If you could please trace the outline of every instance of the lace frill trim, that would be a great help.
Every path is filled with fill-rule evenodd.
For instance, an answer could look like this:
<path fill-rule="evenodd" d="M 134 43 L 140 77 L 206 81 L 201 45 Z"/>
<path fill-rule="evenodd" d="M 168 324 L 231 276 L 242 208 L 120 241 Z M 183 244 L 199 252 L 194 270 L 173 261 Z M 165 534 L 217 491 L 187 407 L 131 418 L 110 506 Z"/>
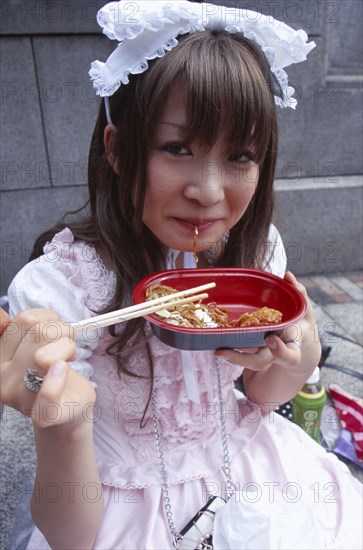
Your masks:
<path fill-rule="evenodd" d="M 118 40 L 120 44 L 110 57 L 113 57 L 112 63 L 96 61 L 92 63 L 89 73 L 97 94 L 101 96 L 111 96 L 123 84 L 128 84 L 130 74 L 140 74 L 148 69 L 148 61 L 163 56 L 178 44 L 176 37 L 181 34 L 205 30 L 227 31 L 233 34 L 240 34 L 257 43 L 264 54 L 272 74 L 278 83 L 282 93 L 275 96 L 275 103 L 281 107 L 296 107 L 297 101 L 293 98 L 294 88 L 288 85 L 288 76 L 283 67 L 305 60 L 307 55 L 315 46 L 314 42 L 307 43 L 308 35 L 302 30 L 296 31 L 283 23 L 247 10 L 235 10 L 234 14 L 225 14 L 225 18 L 217 17 L 213 14 L 209 16 L 205 6 L 181 1 L 176 4 L 171 2 L 155 2 L 157 9 L 150 8 L 151 2 L 135 2 L 135 14 L 129 13 L 131 3 L 120 2 L 107 5 L 98 12 L 97 19 L 105 34 L 111 39 Z M 124 48 L 124 44 L 136 39 L 141 47 L 142 55 L 136 61 Z M 236 23 L 227 20 L 237 16 L 243 22 Z M 171 36 L 165 41 L 165 33 L 169 26 Z M 161 36 L 158 43 L 158 32 Z"/>
<path fill-rule="evenodd" d="M 108 271 L 94 247 L 91 245 L 82 241 L 75 241 L 70 228 L 66 228 L 56 235 L 52 241 L 44 246 L 44 254 L 47 255 L 57 254 L 57 259 L 61 259 L 69 272 L 68 281 L 76 288 L 82 291 L 82 299 L 87 307 L 91 311 L 98 311 L 105 307 L 111 298 L 115 288 L 115 277 L 113 272 Z"/>
<path fill-rule="evenodd" d="M 168 471 L 168 483 L 172 485 L 201 479 L 216 475 L 224 465 L 220 428 L 218 424 L 213 435 L 203 444 L 200 438 L 183 446 L 176 446 L 168 447 L 168 440 L 163 437 L 163 449 L 166 462 L 169 466 Z M 155 434 L 151 433 L 149 438 L 143 439 L 143 444 L 149 448 L 149 460 L 135 460 L 128 464 L 122 464 L 113 460 L 97 459 L 101 480 L 104 485 L 126 490 L 133 488 L 137 490 L 152 487 L 160 487 L 160 476 L 159 469 L 154 466 L 158 464 L 158 458 L 155 446 Z M 228 423 L 227 428 L 231 461 L 242 452 L 247 452 L 248 446 L 258 434 L 266 421 L 257 406 L 245 399 L 237 402 L 240 412 L 240 417 L 237 423 L 240 427 L 243 423 L 243 430 L 236 430 L 236 422 Z M 226 402 L 227 421 L 231 413 Z M 132 437 L 129 437 L 128 441 L 132 442 Z M 163 417 L 160 413 L 159 421 Z"/>
<path fill-rule="evenodd" d="M 219 415 L 216 409 L 218 400 L 214 390 L 217 386 L 213 352 L 207 357 L 191 356 L 196 374 L 196 381 L 201 398 L 201 405 L 188 400 L 184 382 L 180 353 L 161 343 L 156 337 L 152 336 L 149 340 L 149 348 L 153 357 L 154 379 L 154 387 L 157 393 L 158 408 L 160 412 L 159 422 L 166 453 L 176 445 L 187 445 L 189 450 L 198 444 L 206 445 L 219 435 Z M 143 347 L 134 351 L 127 362 L 127 369 L 143 378 L 134 378 L 124 374 L 119 375 L 112 364 L 108 364 L 108 385 L 122 420 L 123 428 L 129 436 L 129 442 L 135 452 L 140 463 L 157 462 L 157 457 L 153 424 L 149 408 L 146 413 L 141 429 L 140 422 L 149 398 L 150 387 L 149 372 L 149 359 L 146 349 Z M 225 389 L 225 400 L 230 409 L 234 406 L 235 401 L 232 394 L 233 382 L 241 373 L 241 369 L 226 363 L 222 373 L 222 383 Z M 232 423 L 227 427 L 228 431 L 233 429 Z"/>
<path fill-rule="evenodd" d="M 156 58 L 160 58 L 164 56 L 166 51 L 169 51 L 175 47 L 178 43 L 177 39 L 172 38 L 155 51 L 149 54 L 132 66 L 123 70 L 115 75 L 109 69 L 106 63 L 95 61 L 91 63 L 91 69 L 89 73 L 90 76 L 98 95 L 102 97 L 108 97 L 113 95 L 117 90 L 121 84 L 126 85 L 129 83 L 129 74 L 140 74 L 144 72 L 148 69 L 148 61 Z"/>
<path fill-rule="evenodd" d="M 174 2 L 162 2 L 158 1 L 150 3 L 150 0 L 142 0 L 132 5 L 132 3 L 118 2 L 114 2 L 113 5 L 105 5 L 97 14 L 97 22 L 102 28 L 105 35 L 112 40 L 116 40 L 120 42 L 134 39 L 146 30 L 157 32 L 163 29 L 167 24 L 184 23 L 188 29 L 184 32 L 194 32 L 201 29 L 200 22 L 202 11 L 199 6 L 193 6 L 188 2 L 184 1 Z"/>
<path fill-rule="evenodd" d="M 103 479 L 101 481 L 102 485 L 127 491 L 135 490 L 134 491 L 151 488 L 152 487 L 159 486 L 161 490 L 160 475 L 158 471 L 156 477 L 155 475 L 155 480 L 147 482 L 135 481 L 127 481 L 125 482 L 120 479 L 119 481 L 110 481 Z M 199 473 L 194 475 L 190 475 L 183 477 L 168 480 L 168 484 L 171 486 L 179 485 L 188 482 L 200 480 L 207 478 L 211 476 L 215 476 L 223 465 L 223 460 L 221 457 L 220 464 L 209 471 L 205 471 L 204 473 Z M 102 472 L 102 464 L 101 466 L 101 474 Z M 98 463 L 99 468 L 101 463 Z M 106 470 L 107 473 L 107 467 Z"/>

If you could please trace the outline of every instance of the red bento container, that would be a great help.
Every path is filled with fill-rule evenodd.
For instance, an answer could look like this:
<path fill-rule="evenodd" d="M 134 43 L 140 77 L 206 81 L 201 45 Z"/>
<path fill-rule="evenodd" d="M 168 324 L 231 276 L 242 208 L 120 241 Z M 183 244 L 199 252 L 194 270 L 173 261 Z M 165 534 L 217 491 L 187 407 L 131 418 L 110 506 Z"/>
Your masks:
<path fill-rule="evenodd" d="M 144 278 L 135 286 L 132 297 L 135 304 L 145 302 L 145 292 L 147 287 L 154 284 L 160 284 L 172 287 L 179 291 L 194 287 L 211 282 L 216 282 L 216 287 L 208 290 L 208 298 L 201 303 L 216 302 L 218 306 L 229 309 L 229 320 L 237 319 L 243 312 L 250 312 L 265 306 L 282 312 L 282 321 L 277 324 L 260 325 L 256 327 L 219 328 L 188 328 L 171 324 L 154 314 L 146 315 L 145 319 L 150 322 L 153 332 L 164 343 L 175 348 L 186 350 L 212 350 L 222 348 L 229 348 L 233 349 L 255 347 L 261 347 L 265 345 L 264 338 L 271 333 L 279 334 L 284 327 L 295 323 L 305 315 L 306 305 L 303 295 L 291 284 L 279 277 L 261 270 L 236 268 L 214 268 L 200 269 L 196 268 L 161 271 Z"/>

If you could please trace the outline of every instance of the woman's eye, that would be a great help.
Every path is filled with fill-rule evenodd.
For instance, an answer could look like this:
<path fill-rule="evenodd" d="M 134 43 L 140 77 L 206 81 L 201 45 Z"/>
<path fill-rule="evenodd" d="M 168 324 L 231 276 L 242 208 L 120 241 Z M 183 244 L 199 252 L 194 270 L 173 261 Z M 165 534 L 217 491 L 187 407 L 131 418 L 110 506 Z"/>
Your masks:
<path fill-rule="evenodd" d="M 248 152 L 245 152 L 241 154 L 236 154 L 231 156 L 228 160 L 229 160 L 233 162 L 238 162 L 242 164 L 247 164 L 255 162 L 252 154 Z"/>
<path fill-rule="evenodd" d="M 176 155 L 186 155 L 190 154 L 190 152 L 186 147 L 179 143 L 170 143 L 165 146 L 165 150 L 170 153 Z"/>

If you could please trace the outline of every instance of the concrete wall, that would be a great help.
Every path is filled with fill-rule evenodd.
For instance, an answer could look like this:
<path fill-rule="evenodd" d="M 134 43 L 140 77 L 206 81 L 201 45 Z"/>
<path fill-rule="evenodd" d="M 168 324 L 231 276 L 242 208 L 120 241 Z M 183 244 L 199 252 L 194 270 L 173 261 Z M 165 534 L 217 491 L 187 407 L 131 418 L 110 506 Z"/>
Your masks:
<path fill-rule="evenodd" d="M 89 63 L 96 59 L 104 60 L 115 46 L 101 34 L 95 20 L 96 11 L 105 2 L 82 0 L 71 2 L 64 0 L 4 0 L 1 5 L 0 51 L 1 55 L 1 184 L 0 192 L 1 224 L 1 294 L 5 293 L 10 280 L 26 261 L 35 237 L 67 211 L 79 207 L 86 199 L 86 169 L 89 140 L 96 116 L 98 102 L 88 78 Z M 282 232 L 287 248 L 289 267 L 298 274 L 319 273 L 359 269 L 362 265 L 362 92 L 362 2 L 358 0 L 256 0 L 236 2 L 218 2 L 220 11 L 236 5 L 273 16 L 296 28 L 304 28 L 317 45 L 305 63 L 288 70 L 291 83 L 295 86 L 299 102 L 297 110 L 280 110 L 280 151 L 277 172 L 277 182 Z"/>

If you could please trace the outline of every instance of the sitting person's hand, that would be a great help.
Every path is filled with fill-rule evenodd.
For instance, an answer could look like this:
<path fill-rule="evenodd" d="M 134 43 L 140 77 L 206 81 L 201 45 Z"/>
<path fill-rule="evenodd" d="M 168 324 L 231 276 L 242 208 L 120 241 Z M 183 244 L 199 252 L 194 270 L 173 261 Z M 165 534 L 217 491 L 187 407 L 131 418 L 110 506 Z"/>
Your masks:
<path fill-rule="evenodd" d="M 34 309 L 21 312 L 12 321 L 3 309 L 1 309 L 1 330 L 0 401 L 27 416 L 39 427 L 71 423 L 75 426 L 81 419 L 83 407 L 95 401 L 95 391 L 88 381 L 69 366 L 67 361 L 76 360 L 76 348 L 72 326 L 63 322 L 54 311 L 43 309 Z"/>

